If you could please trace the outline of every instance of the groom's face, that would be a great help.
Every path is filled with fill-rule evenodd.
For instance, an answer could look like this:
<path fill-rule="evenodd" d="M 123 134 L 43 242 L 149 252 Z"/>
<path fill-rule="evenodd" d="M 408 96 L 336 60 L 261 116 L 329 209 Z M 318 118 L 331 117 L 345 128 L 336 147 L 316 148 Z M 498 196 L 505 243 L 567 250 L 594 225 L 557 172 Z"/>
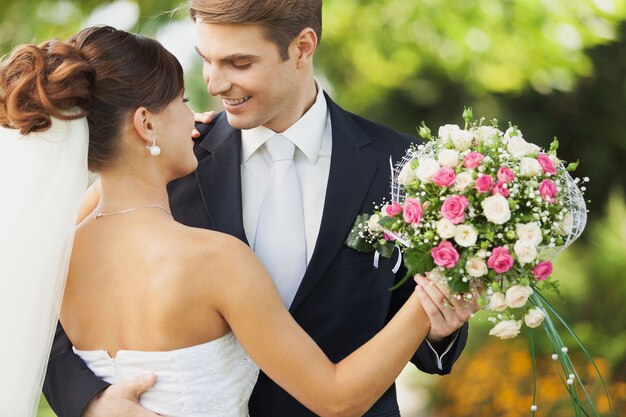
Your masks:
<path fill-rule="evenodd" d="M 300 80 L 302 73 L 293 57 L 297 52 L 297 46 L 291 45 L 289 49 L 290 59 L 282 61 L 277 45 L 266 39 L 262 26 L 251 24 L 218 24 L 197 22 L 197 49 L 204 61 L 203 75 L 210 95 L 221 98 L 230 124 L 235 128 L 248 129 L 260 126 L 264 126 L 278 132 L 284 131 L 294 122 L 298 92 L 303 84 Z"/>

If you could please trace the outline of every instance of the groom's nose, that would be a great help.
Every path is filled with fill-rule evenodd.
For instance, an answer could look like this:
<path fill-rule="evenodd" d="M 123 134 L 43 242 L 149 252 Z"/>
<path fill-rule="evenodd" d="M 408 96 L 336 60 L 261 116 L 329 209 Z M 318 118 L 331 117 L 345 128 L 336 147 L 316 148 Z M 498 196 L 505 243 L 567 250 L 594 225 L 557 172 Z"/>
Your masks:
<path fill-rule="evenodd" d="M 207 82 L 207 88 L 210 95 L 214 96 L 218 96 L 225 93 L 229 91 L 231 87 L 231 83 L 228 78 L 227 72 L 222 70 L 213 65 L 208 71 L 208 75 L 207 73 L 205 79 Z"/>

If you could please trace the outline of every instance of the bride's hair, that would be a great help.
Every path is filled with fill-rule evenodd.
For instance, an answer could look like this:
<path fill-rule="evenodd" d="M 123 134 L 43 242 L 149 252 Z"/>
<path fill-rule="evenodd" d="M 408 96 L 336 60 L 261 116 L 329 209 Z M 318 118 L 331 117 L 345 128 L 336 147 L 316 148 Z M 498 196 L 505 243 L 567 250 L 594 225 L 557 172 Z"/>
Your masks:
<path fill-rule="evenodd" d="M 39 45 L 23 45 L 15 49 L 9 57 L 0 64 L 0 125 L 20 130 L 24 134 L 49 129 L 52 117 L 65 120 L 71 120 L 85 116 L 89 108 L 95 77 L 95 71 L 76 48 L 57 40 L 52 40 Z"/>
<path fill-rule="evenodd" d="M 178 60 L 157 41 L 147 37 L 126 32 L 107 26 L 94 26 L 83 30 L 72 37 L 68 43 L 76 47 L 95 70 L 96 80 L 87 118 L 90 132 L 89 155 L 89 168 L 93 171 L 100 171 L 114 165 L 119 147 L 119 139 L 123 127 L 137 108 L 144 107 L 153 112 L 160 112 L 184 92 L 183 70 Z"/>

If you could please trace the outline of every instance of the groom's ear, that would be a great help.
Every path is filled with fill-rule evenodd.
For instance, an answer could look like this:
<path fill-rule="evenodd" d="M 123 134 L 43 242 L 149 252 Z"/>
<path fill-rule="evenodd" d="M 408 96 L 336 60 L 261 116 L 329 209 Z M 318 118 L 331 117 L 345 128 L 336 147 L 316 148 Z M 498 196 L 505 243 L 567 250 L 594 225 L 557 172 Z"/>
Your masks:
<path fill-rule="evenodd" d="M 156 135 L 155 125 L 153 115 L 147 108 L 143 107 L 138 107 L 135 111 L 133 115 L 133 125 L 135 130 L 140 137 L 147 145 L 151 144 Z"/>
<path fill-rule="evenodd" d="M 315 52 L 318 44 L 318 39 L 315 31 L 311 28 L 305 28 L 300 33 L 292 42 L 290 48 L 294 49 L 297 66 L 299 68 L 304 68 L 311 64 Z"/>

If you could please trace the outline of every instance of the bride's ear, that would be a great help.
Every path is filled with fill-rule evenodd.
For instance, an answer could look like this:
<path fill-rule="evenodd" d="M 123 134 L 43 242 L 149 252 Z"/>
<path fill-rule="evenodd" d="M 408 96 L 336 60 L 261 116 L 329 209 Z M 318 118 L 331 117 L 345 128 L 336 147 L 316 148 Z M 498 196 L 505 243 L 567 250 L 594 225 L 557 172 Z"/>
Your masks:
<path fill-rule="evenodd" d="M 135 110 L 133 117 L 133 125 L 135 130 L 141 139 L 145 142 L 144 145 L 150 145 L 156 137 L 156 126 L 154 118 L 154 114 L 144 107 L 140 107 Z"/>

